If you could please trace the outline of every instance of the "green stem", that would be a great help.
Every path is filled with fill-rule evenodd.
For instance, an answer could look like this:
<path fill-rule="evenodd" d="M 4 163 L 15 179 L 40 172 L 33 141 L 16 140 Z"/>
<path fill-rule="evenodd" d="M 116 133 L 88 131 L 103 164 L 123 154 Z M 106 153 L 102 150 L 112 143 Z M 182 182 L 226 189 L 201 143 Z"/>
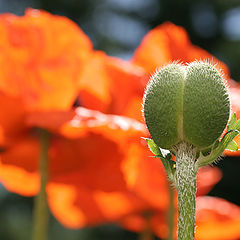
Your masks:
<path fill-rule="evenodd" d="M 146 221 L 146 225 L 142 232 L 140 234 L 138 240 L 152 240 L 156 239 L 154 237 L 154 235 L 151 229 L 150 218 L 151 220 L 151 213 L 149 212 L 145 213 L 144 216 Z"/>
<path fill-rule="evenodd" d="M 176 180 L 178 192 L 178 240 L 194 240 L 195 226 L 196 197 L 196 173 L 195 168 L 196 152 L 192 146 L 185 143 L 181 143 L 176 149 Z"/>
<path fill-rule="evenodd" d="M 32 239 L 35 240 L 47 240 L 47 236 L 48 216 L 49 218 L 48 211 L 47 199 L 46 192 L 47 176 L 48 169 L 47 165 L 48 161 L 49 136 L 49 133 L 46 131 L 41 129 L 40 131 L 41 149 L 41 153 L 39 161 L 39 170 L 41 178 L 40 185 L 40 190 L 38 194 L 35 198 L 34 205 L 33 234 Z"/>
<path fill-rule="evenodd" d="M 175 212 L 174 197 L 175 193 L 174 195 L 174 190 L 173 185 L 172 187 L 170 181 L 168 181 L 169 193 L 169 206 L 167 214 L 167 220 L 169 229 L 169 233 L 167 239 L 165 240 L 174 240 L 174 220 Z"/>

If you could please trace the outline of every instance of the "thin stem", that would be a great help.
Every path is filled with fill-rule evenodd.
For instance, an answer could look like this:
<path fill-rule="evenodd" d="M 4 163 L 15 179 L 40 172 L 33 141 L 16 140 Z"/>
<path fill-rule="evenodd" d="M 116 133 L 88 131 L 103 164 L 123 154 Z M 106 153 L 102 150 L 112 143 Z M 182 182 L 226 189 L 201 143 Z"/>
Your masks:
<path fill-rule="evenodd" d="M 169 205 L 167 214 L 167 218 L 169 230 L 168 236 L 166 240 L 174 240 L 174 218 L 175 214 L 174 197 L 174 190 L 173 185 L 172 187 L 170 181 L 168 181 L 169 195 Z"/>
<path fill-rule="evenodd" d="M 48 161 L 49 136 L 49 133 L 46 131 L 41 129 L 40 131 L 41 149 L 41 153 L 39 161 L 39 170 L 41 178 L 40 185 L 40 190 L 38 194 L 35 198 L 34 205 L 34 219 L 33 234 L 32 239 L 35 240 L 47 240 L 47 236 L 48 216 L 49 218 L 48 212 L 47 199 L 46 192 L 47 176 L 48 169 L 47 165 Z"/>
<path fill-rule="evenodd" d="M 196 197 L 196 177 L 195 164 L 196 152 L 191 145 L 184 143 L 180 143 L 176 150 L 176 180 L 178 192 L 178 214 L 179 212 L 178 221 L 178 240 L 194 240 L 195 226 Z"/>
<path fill-rule="evenodd" d="M 138 240 L 152 240 L 156 239 L 154 237 L 154 235 L 151 229 L 150 219 L 151 217 L 151 213 L 148 212 L 144 214 L 145 219 L 146 221 L 146 225 L 142 232 L 140 234 Z"/>

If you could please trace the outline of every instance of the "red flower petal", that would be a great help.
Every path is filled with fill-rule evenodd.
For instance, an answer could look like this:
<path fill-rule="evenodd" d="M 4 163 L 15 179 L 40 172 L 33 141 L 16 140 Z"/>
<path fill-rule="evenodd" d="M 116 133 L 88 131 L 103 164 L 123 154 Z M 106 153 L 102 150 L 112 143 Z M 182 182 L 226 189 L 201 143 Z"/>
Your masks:
<path fill-rule="evenodd" d="M 96 52 L 85 66 L 83 72 L 80 83 L 80 95 L 79 99 L 82 106 L 92 109 L 101 111 L 105 113 L 116 114 L 130 116 L 136 119 L 142 119 L 141 114 L 141 106 L 144 87 L 143 83 L 141 80 L 144 73 L 143 69 L 125 61 L 115 58 L 106 56 L 103 52 Z M 135 108 L 137 104 L 139 108 Z"/>
<path fill-rule="evenodd" d="M 7 145 L 19 135 L 26 131 L 26 126 L 25 122 L 26 112 L 21 100 L 7 96 L 0 92 L 0 103 L 1 107 L 0 112 L 0 124 L 2 131 L 2 143 L 3 145 Z"/>
<path fill-rule="evenodd" d="M 114 192 L 91 191 L 83 185 L 76 188 L 71 185 L 57 184 L 49 184 L 48 189 L 48 200 L 51 211 L 58 220 L 65 226 L 72 228 L 76 228 L 83 227 L 87 225 L 94 225 L 99 224 L 103 222 L 111 222 L 116 221 L 121 218 L 130 213 L 144 208 L 144 203 L 133 194 L 129 192 L 114 191 Z"/>
<path fill-rule="evenodd" d="M 98 111 L 87 109 L 79 106 L 76 110 L 76 114 L 72 120 L 64 125 L 63 126 L 60 131 L 65 137 L 70 138 L 78 138 L 85 135 L 89 131 L 94 131 L 95 134 L 99 133 L 104 135 L 105 137 L 115 141 L 120 145 L 123 144 L 121 140 L 133 137 L 139 139 L 147 134 L 147 131 L 144 125 L 137 121 L 133 119 L 121 116 L 108 114 L 104 114 Z"/>
<path fill-rule="evenodd" d="M 40 151 L 40 147 L 38 142 L 35 138 L 31 137 L 26 137 L 20 139 L 14 144 L 6 151 L 1 154 L 0 169 L 0 180 L 7 190 L 26 196 L 30 196 L 34 195 L 38 192 L 40 183 L 39 181 L 38 166 L 38 158 Z"/>
<path fill-rule="evenodd" d="M 83 184 L 90 189 L 98 189 L 106 191 L 125 191 L 127 187 L 122 171 L 122 163 L 126 158 L 130 157 L 130 150 L 133 146 L 136 148 L 141 148 L 140 139 L 145 133 L 145 127 L 137 121 L 122 117 L 113 115 L 105 115 L 96 111 L 92 111 L 82 108 L 77 109 L 78 114 L 70 123 L 65 125 L 62 129 L 63 136 L 52 135 L 49 151 L 49 180 L 55 182 L 72 184 L 76 186 Z M 29 131 L 28 136 L 23 136 L 4 152 L 1 159 L 0 178 L 4 185 L 10 190 L 25 195 L 31 195 L 36 193 L 38 189 L 38 164 L 40 148 L 37 136 L 30 135 L 34 133 Z M 29 185 L 23 184 L 28 180 L 30 180 L 32 176 L 37 178 L 31 180 L 31 184 L 36 187 L 29 189 Z"/>
<path fill-rule="evenodd" d="M 204 240 L 208 239 L 215 240 L 235 240 L 240 239 L 240 207 L 237 206 L 224 200 L 219 198 L 207 197 L 198 197 L 197 200 L 196 224 L 197 228 L 196 229 L 196 240 Z"/>
<path fill-rule="evenodd" d="M 26 117 L 26 123 L 27 127 L 31 128 L 32 127 L 37 127 L 46 129 L 52 132 L 57 132 L 59 128 L 61 128 L 65 123 L 70 121 L 74 116 L 74 110 L 69 110 L 71 111 L 44 111 L 38 112 L 40 111 L 28 112 L 28 113 Z"/>
<path fill-rule="evenodd" d="M 222 174 L 220 170 L 218 168 L 214 167 L 202 167 L 204 168 L 200 168 L 197 174 L 197 196 L 204 195 L 208 193 L 213 187 L 216 183 L 218 183 L 222 176 Z"/>
<path fill-rule="evenodd" d="M 150 203 L 151 206 L 161 209 L 166 210 L 168 206 L 169 199 L 167 178 L 161 162 L 158 158 L 148 157 L 152 154 L 147 151 L 147 145 L 145 153 L 141 153 L 137 148 L 135 150 L 133 147 L 130 157 L 124 162 L 123 169 L 130 189 L 133 189 L 137 194 Z"/>
<path fill-rule="evenodd" d="M 206 60 L 210 61 L 219 65 L 221 70 L 222 68 L 227 78 L 229 75 L 229 71 L 225 64 L 221 62 L 214 57 L 206 51 L 198 47 L 193 45 L 190 41 L 187 33 L 184 28 L 175 25 L 169 22 L 167 22 L 152 30 L 145 36 L 140 45 L 137 49 L 132 60 L 136 64 L 144 68 L 148 72 L 152 73 L 155 69 L 160 67 L 170 62 L 175 61 L 180 61 L 184 63 L 190 62 L 196 60 Z"/>
<path fill-rule="evenodd" d="M 0 89 L 10 95 L 22 98 L 23 102 L 28 108 L 36 110 L 48 110 L 52 109 L 57 110 L 66 110 L 71 106 L 75 99 L 77 92 L 77 85 L 83 64 L 89 57 L 92 52 L 92 46 L 90 41 L 77 25 L 65 17 L 55 16 L 43 11 L 29 9 L 24 16 L 20 17 L 10 14 L 2 14 L 0 17 L 0 76 L 1 80 Z"/>

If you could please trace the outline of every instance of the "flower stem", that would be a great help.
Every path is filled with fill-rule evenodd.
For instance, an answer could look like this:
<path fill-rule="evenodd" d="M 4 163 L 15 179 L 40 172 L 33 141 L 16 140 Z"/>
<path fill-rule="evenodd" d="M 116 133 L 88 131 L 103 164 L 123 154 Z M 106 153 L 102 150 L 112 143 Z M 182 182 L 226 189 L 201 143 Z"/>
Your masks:
<path fill-rule="evenodd" d="M 151 213 L 148 212 L 144 214 L 145 219 L 146 221 L 146 225 L 142 232 L 140 234 L 138 240 L 152 240 L 156 239 L 154 237 L 154 235 L 151 229 L 151 225 L 150 221 L 151 217 Z"/>
<path fill-rule="evenodd" d="M 35 240 L 46 240 L 47 238 L 47 234 L 48 216 L 49 218 L 48 211 L 47 199 L 46 192 L 47 176 L 48 169 L 47 165 L 48 161 L 49 136 L 49 133 L 45 130 L 41 129 L 40 131 L 41 149 L 41 153 L 39 161 L 39 170 L 41 178 L 40 185 L 40 190 L 38 194 L 35 198 L 34 205 L 34 217 L 33 234 L 32 239 Z"/>
<path fill-rule="evenodd" d="M 194 240 L 195 226 L 196 197 L 196 175 L 195 166 L 196 152 L 194 148 L 190 145 L 184 142 L 179 144 L 176 149 L 176 179 L 178 194 L 178 240 Z"/>
<path fill-rule="evenodd" d="M 172 187 L 170 182 L 168 180 L 169 194 L 169 205 L 167 214 L 168 228 L 169 226 L 168 236 L 166 240 L 174 240 L 174 217 L 175 213 L 174 198 L 174 191 L 173 187 Z"/>

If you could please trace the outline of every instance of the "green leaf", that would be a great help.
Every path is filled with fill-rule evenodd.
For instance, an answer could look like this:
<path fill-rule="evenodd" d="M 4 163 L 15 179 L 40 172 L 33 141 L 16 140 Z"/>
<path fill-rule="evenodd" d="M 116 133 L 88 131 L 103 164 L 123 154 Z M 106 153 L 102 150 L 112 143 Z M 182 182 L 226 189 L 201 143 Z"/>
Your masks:
<path fill-rule="evenodd" d="M 236 114 L 237 113 L 233 113 L 228 123 L 227 127 L 228 131 L 234 129 L 235 129 L 236 121 L 237 121 Z"/>
<path fill-rule="evenodd" d="M 216 149 L 219 145 L 220 144 L 219 140 L 216 140 L 212 147 L 212 150 Z"/>
<path fill-rule="evenodd" d="M 172 153 L 168 150 L 167 150 L 159 148 L 153 140 L 148 138 L 145 138 L 146 142 L 147 142 L 148 146 L 151 151 L 155 156 L 155 157 L 160 158 L 164 166 L 166 172 L 168 176 L 170 181 L 174 181 L 174 176 L 176 168 L 175 165 L 175 163 L 172 159 L 171 161 Z"/>
<path fill-rule="evenodd" d="M 235 112 L 234 115 L 233 113 L 227 127 L 228 131 L 231 130 L 235 129 L 239 131 L 240 131 L 240 118 L 238 121 L 236 117 L 236 116 Z"/>
<path fill-rule="evenodd" d="M 233 140 L 228 144 L 229 145 L 225 148 L 228 150 L 233 151 L 237 151 L 238 150 L 238 146 L 236 142 Z"/>
<path fill-rule="evenodd" d="M 235 129 L 239 131 L 240 131 L 240 119 L 239 119 L 236 124 Z"/>
<path fill-rule="evenodd" d="M 205 156 L 201 153 L 195 164 L 195 166 L 196 172 L 199 167 L 205 166 L 214 162 L 223 152 L 227 147 L 229 144 L 233 139 L 235 137 L 239 134 L 239 131 L 234 129 L 227 132 L 219 143 L 217 147 L 211 151 L 209 155 Z"/>
<path fill-rule="evenodd" d="M 153 154 L 157 156 L 161 156 L 162 158 L 162 154 L 159 147 L 158 147 L 152 139 L 146 138 L 145 139 L 147 143 L 149 148 Z"/>
<path fill-rule="evenodd" d="M 174 161 L 173 160 L 169 160 L 165 158 L 160 157 L 160 158 L 162 162 L 166 172 L 170 181 L 174 182 L 174 175 L 176 171 L 176 165 Z"/>

